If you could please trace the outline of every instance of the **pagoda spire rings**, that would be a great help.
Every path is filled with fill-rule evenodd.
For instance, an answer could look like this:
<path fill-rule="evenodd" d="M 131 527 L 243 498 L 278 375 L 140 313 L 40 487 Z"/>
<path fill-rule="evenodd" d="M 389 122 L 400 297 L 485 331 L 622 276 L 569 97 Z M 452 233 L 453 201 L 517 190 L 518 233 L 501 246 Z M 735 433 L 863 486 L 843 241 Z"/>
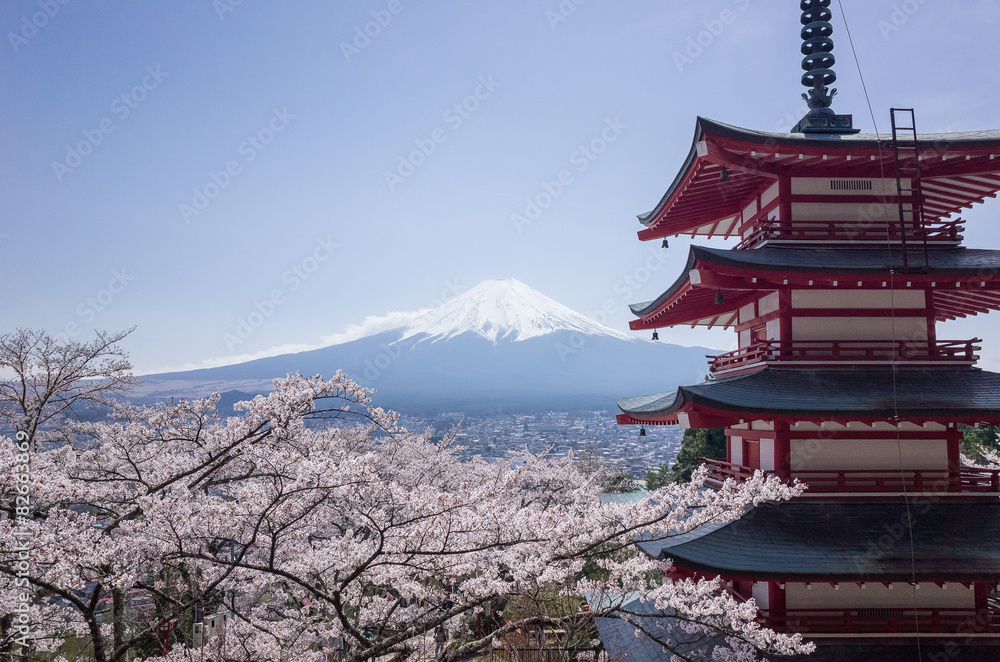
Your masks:
<path fill-rule="evenodd" d="M 810 109 L 829 108 L 837 90 L 829 90 L 827 86 L 836 81 L 836 75 L 832 68 L 836 61 L 833 53 L 834 43 L 831 37 L 834 28 L 830 22 L 833 14 L 829 8 L 831 0 L 801 0 L 800 5 L 802 12 L 800 21 L 803 26 L 801 32 L 802 43 L 801 51 L 803 55 L 802 67 L 805 72 L 801 79 L 803 85 L 810 88 L 808 95 L 802 94 Z"/>

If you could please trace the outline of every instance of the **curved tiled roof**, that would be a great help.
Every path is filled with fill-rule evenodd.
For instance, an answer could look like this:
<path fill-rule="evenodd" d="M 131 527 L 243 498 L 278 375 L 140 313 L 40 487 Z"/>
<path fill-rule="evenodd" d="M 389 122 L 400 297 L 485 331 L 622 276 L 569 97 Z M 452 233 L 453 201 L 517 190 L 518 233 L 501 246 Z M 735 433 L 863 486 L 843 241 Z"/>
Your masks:
<path fill-rule="evenodd" d="M 866 133 L 850 134 L 813 134 L 779 133 L 750 130 L 698 117 L 692 146 L 675 178 L 654 208 L 638 217 L 645 228 L 639 235 L 644 239 L 680 234 L 731 236 L 737 225 L 736 220 L 748 196 L 765 184 L 776 180 L 777 173 L 793 173 L 797 176 L 827 172 L 832 166 L 841 169 L 843 176 L 876 176 L 872 173 L 895 172 L 891 135 Z M 1000 191 L 1000 134 L 1000 130 L 938 134 L 917 135 L 925 183 L 932 185 L 924 192 L 924 213 L 927 220 L 941 219 Z M 731 168 L 724 187 L 719 185 L 723 162 Z"/>
<path fill-rule="evenodd" d="M 659 420 L 694 407 L 737 413 L 744 412 L 768 416 L 820 415 L 831 417 L 853 416 L 878 418 L 895 416 L 915 418 L 941 416 L 980 420 L 1000 420 L 1000 374 L 973 368 L 921 368 L 841 369 L 794 369 L 766 368 L 753 373 L 686 386 L 665 393 L 616 399 L 619 409 L 636 421 Z"/>
<path fill-rule="evenodd" d="M 690 271 L 699 264 L 710 264 L 763 277 L 767 272 L 860 275 L 887 275 L 892 271 L 902 275 L 903 265 L 902 254 L 897 248 L 813 248 L 765 247 L 748 250 L 713 249 L 701 246 L 691 246 L 682 273 L 672 285 L 654 300 L 630 305 L 631 312 L 639 318 L 654 314 L 665 304 L 676 305 L 682 296 L 692 300 L 684 305 L 701 306 L 713 298 L 715 290 L 711 288 L 691 288 Z M 1000 251 L 996 250 L 950 247 L 927 250 L 927 270 L 906 276 L 906 280 L 927 279 L 939 276 L 973 276 L 987 278 L 1000 276 Z M 994 297 L 993 292 L 967 294 L 960 291 L 951 292 L 937 291 L 935 295 L 959 305 L 943 306 L 951 317 L 961 312 L 961 306 L 969 296 L 979 303 Z M 720 314 L 734 311 L 744 303 L 738 296 L 729 298 L 724 307 L 717 308 Z M 910 262 L 924 267 L 923 251 L 909 251 Z"/>
<path fill-rule="evenodd" d="M 760 579 L 870 581 L 911 581 L 911 563 L 907 504 L 900 502 L 825 503 L 797 501 L 760 505 L 736 521 L 675 539 L 637 541 L 638 548 L 653 558 L 672 559 L 677 566 L 729 577 L 748 576 Z M 917 581 L 1000 580 L 1000 501 L 985 503 L 947 502 L 931 503 L 925 500 L 910 504 L 909 516 L 913 535 L 913 573 Z"/>

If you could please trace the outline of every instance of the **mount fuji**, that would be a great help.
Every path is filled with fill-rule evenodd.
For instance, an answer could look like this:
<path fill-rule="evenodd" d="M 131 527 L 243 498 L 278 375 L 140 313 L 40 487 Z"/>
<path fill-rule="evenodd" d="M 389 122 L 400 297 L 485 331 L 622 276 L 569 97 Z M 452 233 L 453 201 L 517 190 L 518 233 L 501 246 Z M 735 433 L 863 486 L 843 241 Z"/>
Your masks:
<path fill-rule="evenodd" d="M 681 383 L 700 382 L 707 371 L 705 355 L 713 351 L 644 340 L 610 328 L 572 310 L 515 279 L 485 281 L 409 323 L 362 338 L 309 351 L 264 358 L 233 365 L 190 371 L 141 376 L 145 383 L 137 395 L 146 400 L 174 397 L 199 397 L 215 392 L 240 392 L 234 398 L 271 391 L 271 379 L 293 372 L 330 376 L 339 368 L 358 382 L 377 389 L 375 404 L 405 412 L 520 412 L 579 409 L 612 409 L 614 397 L 666 391 Z"/>

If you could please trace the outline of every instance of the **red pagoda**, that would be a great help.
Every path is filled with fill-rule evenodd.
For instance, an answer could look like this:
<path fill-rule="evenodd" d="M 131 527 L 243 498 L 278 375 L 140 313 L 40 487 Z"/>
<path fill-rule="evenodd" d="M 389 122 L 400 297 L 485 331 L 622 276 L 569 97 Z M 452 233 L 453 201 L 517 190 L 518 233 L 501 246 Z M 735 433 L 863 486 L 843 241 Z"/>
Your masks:
<path fill-rule="evenodd" d="M 677 576 L 722 576 L 737 597 L 756 599 L 760 621 L 778 632 L 800 632 L 820 647 L 817 659 L 915 659 L 918 646 L 924 659 L 1000 660 L 1000 608 L 991 596 L 1000 576 L 1000 474 L 962 465 L 959 425 L 1000 424 L 1000 375 L 976 368 L 980 339 L 951 340 L 938 324 L 1000 308 L 1000 251 L 964 247 L 960 211 L 1000 192 L 1000 131 L 917 135 L 912 110 L 892 109 L 892 135 L 857 133 L 850 117 L 831 111 L 833 64 L 829 0 L 802 1 L 803 69 L 810 111 L 789 134 L 759 132 L 698 118 L 691 152 L 654 210 L 640 216 L 642 241 L 678 236 L 738 238 L 734 250 L 692 247 L 680 277 L 655 300 L 633 305 L 633 330 L 683 325 L 732 328 L 738 336 L 738 349 L 709 359 L 710 380 L 667 393 L 619 399 L 619 423 L 726 429 L 727 459 L 709 461 L 712 482 L 743 480 L 758 470 L 809 484 L 804 495 L 788 503 L 757 506 L 738 521 L 692 536 L 637 545 L 651 557 L 672 559 Z"/>

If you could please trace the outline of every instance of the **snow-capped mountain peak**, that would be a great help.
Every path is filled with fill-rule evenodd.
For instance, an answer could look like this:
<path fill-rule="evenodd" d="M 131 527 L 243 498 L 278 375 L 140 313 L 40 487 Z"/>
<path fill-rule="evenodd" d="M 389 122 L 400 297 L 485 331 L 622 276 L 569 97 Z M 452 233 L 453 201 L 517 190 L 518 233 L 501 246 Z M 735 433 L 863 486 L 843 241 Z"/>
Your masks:
<path fill-rule="evenodd" d="M 400 340 L 418 336 L 417 341 L 448 339 L 466 333 L 475 333 L 495 343 L 499 340 L 519 341 L 563 330 L 575 331 L 583 334 L 608 336 L 628 340 L 636 340 L 632 336 L 612 329 L 572 310 L 516 280 L 510 279 L 484 281 L 448 302 L 430 311 L 425 315 L 406 326 Z"/>

